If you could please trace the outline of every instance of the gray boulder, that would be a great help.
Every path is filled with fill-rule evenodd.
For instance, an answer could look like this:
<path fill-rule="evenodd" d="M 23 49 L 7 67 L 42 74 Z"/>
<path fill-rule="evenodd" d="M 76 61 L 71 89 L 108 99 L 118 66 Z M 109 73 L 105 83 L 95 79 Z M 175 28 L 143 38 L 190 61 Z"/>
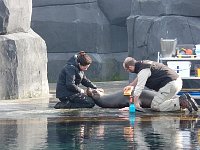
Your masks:
<path fill-rule="evenodd" d="M 0 35 L 0 50 L 1 48 L 0 55 L 1 60 L 0 71 L 0 99 L 19 99 L 24 98 L 43 97 L 47 97 L 49 94 L 48 82 L 47 77 L 47 60 L 46 45 L 44 41 L 37 34 L 32 31 L 28 33 L 17 33 L 5 35 Z"/>
<path fill-rule="evenodd" d="M 78 0 L 74 1 L 70 0 L 66 1 L 60 0 L 33 0 L 33 9 L 32 22 L 31 26 L 35 32 L 37 32 L 46 42 L 48 49 L 48 76 L 49 82 L 56 82 L 59 73 L 64 64 L 66 63 L 67 59 L 80 50 L 84 50 L 92 55 L 94 61 L 90 68 L 87 72 L 88 77 L 93 81 L 112 80 L 118 80 L 126 78 L 128 76 L 120 76 L 125 74 L 122 67 L 122 60 L 126 57 L 127 53 L 127 34 L 126 25 L 120 26 L 121 25 L 110 24 L 107 18 L 101 10 L 98 5 L 96 0 Z M 129 14 L 123 15 L 122 14 L 124 22 L 126 18 L 130 13 L 130 9 L 129 8 Z M 111 71 L 109 70 L 114 69 Z"/>
<path fill-rule="evenodd" d="M 132 15 L 152 16 L 164 16 L 168 15 L 187 16 L 191 16 L 196 17 L 200 16 L 200 1 L 198 0 L 144 0 L 132 0 Z"/>
<path fill-rule="evenodd" d="M 0 0 L 0 34 L 5 34 L 7 30 L 8 22 L 9 11 L 8 11 L 7 7 L 6 7 L 4 2 Z"/>
<path fill-rule="evenodd" d="M 128 35 L 129 53 L 133 56 L 138 59 L 152 59 L 156 60 L 157 58 L 157 52 L 161 52 L 160 40 L 161 38 L 172 39 L 173 39 L 177 38 L 178 44 L 195 44 L 199 43 L 200 39 L 199 35 L 200 33 L 200 19 L 195 17 L 173 16 L 164 16 L 160 17 L 152 16 L 130 16 L 127 20 L 127 24 L 129 34 Z"/>
<path fill-rule="evenodd" d="M 32 10 L 32 1 L 30 0 L 0 0 L 0 34 L 8 34 L 20 32 L 28 32 L 30 29 L 31 18 Z"/>
<path fill-rule="evenodd" d="M 98 3 L 100 8 L 105 15 L 107 17 L 111 24 L 122 26 L 126 26 L 126 18 L 130 15 L 131 11 L 131 4 L 132 0 L 98 0 Z"/>
<path fill-rule="evenodd" d="M 109 22 L 97 6 L 97 2 L 93 2 L 89 3 L 83 3 L 71 5 L 55 5 L 47 7 L 33 7 L 32 24 L 32 28 L 46 41 L 48 48 L 48 52 L 66 53 L 67 52 L 76 52 L 80 50 L 85 50 L 88 52 L 100 52 L 98 53 L 108 52 L 111 48 L 110 33 L 110 29 Z"/>

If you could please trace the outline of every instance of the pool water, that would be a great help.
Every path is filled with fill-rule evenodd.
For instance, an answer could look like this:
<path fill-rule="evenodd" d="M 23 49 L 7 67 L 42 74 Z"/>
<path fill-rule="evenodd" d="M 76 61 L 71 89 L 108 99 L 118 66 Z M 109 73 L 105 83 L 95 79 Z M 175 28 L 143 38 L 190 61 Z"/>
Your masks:
<path fill-rule="evenodd" d="M 131 114 L 129 112 L 121 111 L 117 109 L 102 109 L 96 107 L 92 109 L 59 110 L 55 110 L 50 108 L 46 110 L 24 111 L 20 111 L 10 112 L 10 117 L 1 117 L 0 122 L 0 149 L 5 150 L 81 150 L 126 150 L 139 149 L 143 150 L 154 149 L 164 150 L 169 149 L 200 149 L 200 125 L 198 113 L 189 114 L 184 112 L 163 113 L 153 112 L 146 113 L 138 112 Z"/>

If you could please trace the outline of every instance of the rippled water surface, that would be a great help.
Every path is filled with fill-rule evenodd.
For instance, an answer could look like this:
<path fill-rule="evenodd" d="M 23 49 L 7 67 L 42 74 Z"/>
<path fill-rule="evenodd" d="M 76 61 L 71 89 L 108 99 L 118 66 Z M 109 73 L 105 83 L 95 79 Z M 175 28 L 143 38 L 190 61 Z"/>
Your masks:
<path fill-rule="evenodd" d="M 127 112 L 123 112 L 116 109 L 100 109 L 100 108 L 72 110 L 56 110 L 51 108 L 45 109 L 40 109 L 28 111 L 25 109 L 19 111 L 16 107 L 16 111 L 11 105 L 13 111 L 3 112 L 0 121 L 0 149 L 5 150 L 32 150 L 36 149 L 51 150 L 62 150 L 67 149 L 71 150 L 75 149 L 79 150 L 102 150 L 100 149 L 112 150 L 143 149 L 141 150 L 154 149 L 164 150 L 169 149 L 200 149 L 199 145 L 200 143 L 200 125 L 198 113 L 192 114 L 188 114 L 183 112 L 171 113 L 158 113 L 154 112 L 146 113 L 137 112 L 131 115 Z"/>

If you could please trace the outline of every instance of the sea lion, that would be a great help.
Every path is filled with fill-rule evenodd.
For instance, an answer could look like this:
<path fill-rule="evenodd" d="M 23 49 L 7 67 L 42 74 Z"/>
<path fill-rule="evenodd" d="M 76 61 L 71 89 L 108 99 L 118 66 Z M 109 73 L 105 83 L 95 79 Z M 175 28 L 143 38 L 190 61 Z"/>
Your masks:
<path fill-rule="evenodd" d="M 122 90 L 114 92 L 114 93 L 109 94 L 105 94 L 105 92 L 101 89 L 89 89 L 88 87 L 87 91 L 87 95 L 92 97 L 96 105 L 103 108 L 121 108 L 128 107 L 129 105 L 129 96 L 124 96 L 123 92 Z M 154 95 L 155 97 L 155 92 L 148 90 L 143 90 L 139 98 L 141 108 L 149 108 L 151 107 L 151 103 L 153 99 Z"/>

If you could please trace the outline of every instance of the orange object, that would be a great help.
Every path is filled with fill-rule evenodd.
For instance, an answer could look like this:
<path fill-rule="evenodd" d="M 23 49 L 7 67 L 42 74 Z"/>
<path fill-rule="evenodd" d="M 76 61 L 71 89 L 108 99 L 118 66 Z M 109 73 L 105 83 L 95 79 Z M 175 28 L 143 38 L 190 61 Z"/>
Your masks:
<path fill-rule="evenodd" d="M 180 55 L 178 54 L 187 55 L 193 55 L 193 50 L 188 48 L 189 49 L 183 48 L 181 48 L 180 52 L 179 50 L 177 54 Z"/>
<path fill-rule="evenodd" d="M 128 86 L 128 87 L 126 91 L 124 91 L 124 96 L 130 96 L 133 90 L 133 86 Z"/>
<path fill-rule="evenodd" d="M 185 49 L 186 56 L 187 55 L 192 55 L 193 53 L 194 52 L 190 49 Z"/>

